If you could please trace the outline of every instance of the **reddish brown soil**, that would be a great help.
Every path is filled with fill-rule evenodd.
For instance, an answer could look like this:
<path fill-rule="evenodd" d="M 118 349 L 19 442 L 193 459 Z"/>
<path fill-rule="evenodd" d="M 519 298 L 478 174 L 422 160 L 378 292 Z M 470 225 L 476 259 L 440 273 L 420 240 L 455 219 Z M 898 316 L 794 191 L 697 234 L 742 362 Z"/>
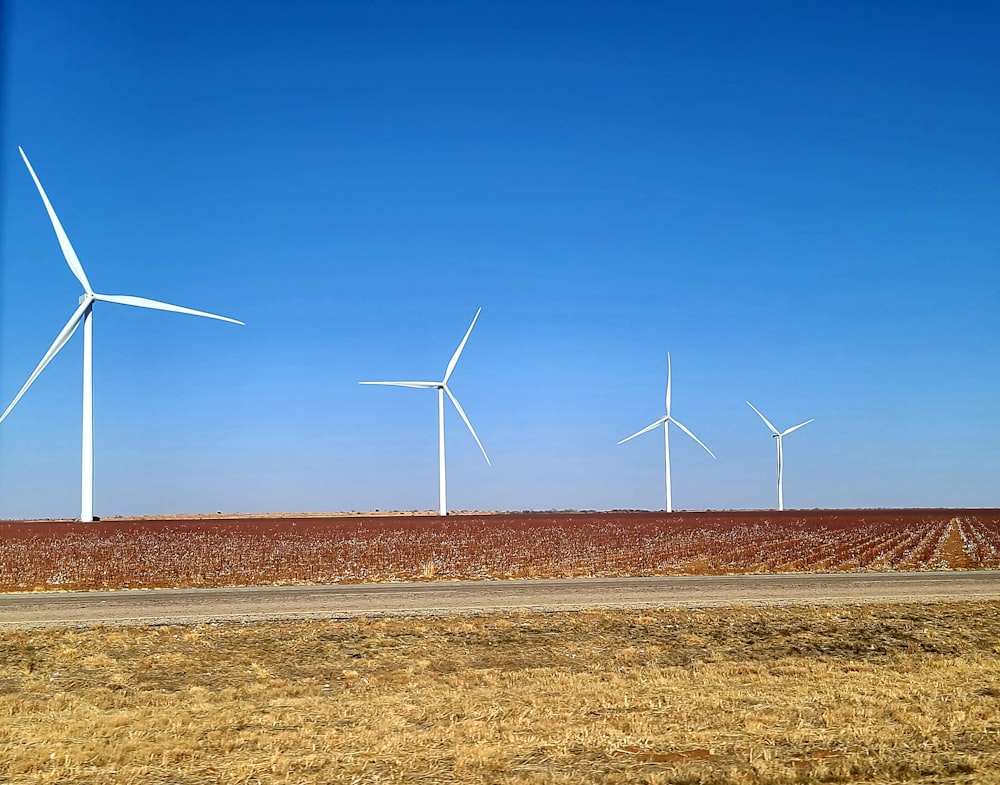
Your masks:
<path fill-rule="evenodd" d="M 652 513 L 644 512 L 561 513 L 489 513 L 448 516 L 396 515 L 221 517 L 109 520 L 88 524 L 65 522 L 0 522 L 0 591 L 251 585 L 436 579 L 763 573 L 814 571 L 861 571 L 1000 568 L 1000 510 L 855 510 Z"/>

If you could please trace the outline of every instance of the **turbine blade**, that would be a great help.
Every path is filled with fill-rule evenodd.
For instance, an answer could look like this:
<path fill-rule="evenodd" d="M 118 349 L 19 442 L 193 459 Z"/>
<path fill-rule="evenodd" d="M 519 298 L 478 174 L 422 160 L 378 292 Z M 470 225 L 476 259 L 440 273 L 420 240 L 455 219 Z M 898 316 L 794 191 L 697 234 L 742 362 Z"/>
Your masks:
<path fill-rule="evenodd" d="M 79 281 L 87 294 L 92 294 L 93 290 L 81 264 L 44 190 L 23 149 L 19 146 L 19 151 L 37 188 L 56 234 L 60 246 L 70 270 Z"/>
<path fill-rule="evenodd" d="M 647 426 L 633 434 L 621 440 L 617 444 L 619 445 L 650 431 L 667 421 L 669 417 L 664 416 Z"/>
<path fill-rule="evenodd" d="M 468 417 L 457 399 L 447 386 L 443 384 L 443 389 L 448 396 L 471 433 L 483 454 L 488 465 L 492 465 L 485 450 Z"/>
<path fill-rule="evenodd" d="M 244 326 L 244 322 L 227 317 L 141 297 L 122 295 L 106 295 L 96 294 L 95 299 L 107 302 L 138 307 L 160 310 L 210 318 Z"/>
<path fill-rule="evenodd" d="M 366 385 L 397 386 L 422 389 L 441 387 L 441 383 L 437 382 L 408 381 L 360 381 L 359 384 Z"/>
<path fill-rule="evenodd" d="M 452 357 L 447 367 L 442 383 L 447 383 L 451 375 L 464 348 L 474 326 L 480 315 L 482 308 L 480 307 L 474 317 L 464 337 Z"/>
<path fill-rule="evenodd" d="M 671 388 L 672 380 L 671 365 L 670 352 L 667 353 L 668 367 L 668 375 L 665 400 L 665 411 L 668 418 L 671 410 Z"/>
<path fill-rule="evenodd" d="M 778 435 L 779 432 L 777 430 L 767 418 L 755 407 L 748 400 L 747 402 L 748 406 L 756 412 L 773 434 Z"/>
<path fill-rule="evenodd" d="M 21 398 L 49 363 L 58 353 L 74 334 L 82 319 L 84 314 L 91 304 L 91 300 L 85 300 L 76 310 L 56 338 L 17 395 L 0 417 L 0 424 L 4 421 Z"/>
<path fill-rule="evenodd" d="M 685 426 L 674 418 L 670 418 L 668 421 L 673 423 L 685 433 L 700 445 L 714 458 L 716 458 L 715 454 L 696 436 Z"/>
<path fill-rule="evenodd" d="M 815 421 L 815 417 L 811 419 L 806 421 L 792 427 L 788 429 L 781 433 L 781 436 L 784 436 L 814 421 Z"/>

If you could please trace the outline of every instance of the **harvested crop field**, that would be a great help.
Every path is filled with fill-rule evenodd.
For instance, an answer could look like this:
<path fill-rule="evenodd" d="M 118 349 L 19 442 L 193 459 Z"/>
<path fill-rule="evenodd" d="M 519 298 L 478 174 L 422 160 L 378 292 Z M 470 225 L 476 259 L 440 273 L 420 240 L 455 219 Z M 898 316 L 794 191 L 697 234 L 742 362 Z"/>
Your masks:
<path fill-rule="evenodd" d="M 0 632 L 0 781 L 14 785 L 64 783 L 299 783 L 590 783 L 1000 782 L 1000 604 L 995 601 L 919 605 L 491 614 L 483 616 Z"/>
<path fill-rule="evenodd" d="M 1000 510 L 860 510 L 826 511 L 663 513 L 509 513 L 454 515 L 446 518 L 410 515 L 109 520 L 88 524 L 65 522 L 0 522 L 0 591 L 239 586 L 306 583 L 377 582 L 401 580 L 768 573 L 824 571 L 836 572 L 951 569 L 994 569 L 1000 567 Z"/>

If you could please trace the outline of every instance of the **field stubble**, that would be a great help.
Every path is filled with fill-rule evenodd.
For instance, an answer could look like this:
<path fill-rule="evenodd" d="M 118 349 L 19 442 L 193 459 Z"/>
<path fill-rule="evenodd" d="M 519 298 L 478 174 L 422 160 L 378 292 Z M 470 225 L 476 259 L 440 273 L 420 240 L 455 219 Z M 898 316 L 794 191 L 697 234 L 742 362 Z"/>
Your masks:
<path fill-rule="evenodd" d="M 0 632 L 0 780 L 11 785 L 62 783 L 402 783 L 594 783 L 1000 782 L 1000 602 L 922 605 L 630 611 L 541 614 L 516 613 L 413 619 L 361 619 L 314 622 Z"/>

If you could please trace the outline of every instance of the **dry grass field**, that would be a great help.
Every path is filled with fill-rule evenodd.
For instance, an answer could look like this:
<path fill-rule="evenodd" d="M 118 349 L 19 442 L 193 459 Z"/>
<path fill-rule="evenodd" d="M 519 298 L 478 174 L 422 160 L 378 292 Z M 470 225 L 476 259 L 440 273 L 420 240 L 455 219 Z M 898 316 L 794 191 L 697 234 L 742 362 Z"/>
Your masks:
<path fill-rule="evenodd" d="M 9 785 L 61 783 L 234 783 L 591 783 L 1000 782 L 1000 602 L 916 605 L 632 611 L 337 620 L 316 622 L 0 632 L 0 781 Z"/>
<path fill-rule="evenodd" d="M 824 571 L 835 572 L 1000 568 L 1000 510 L 820 510 L 678 513 L 508 513 L 457 515 L 444 518 L 406 515 L 358 516 L 112 520 L 89 524 L 66 522 L 0 522 L 0 591 L 307 584 L 415 580 L 761 573 Z"/>

